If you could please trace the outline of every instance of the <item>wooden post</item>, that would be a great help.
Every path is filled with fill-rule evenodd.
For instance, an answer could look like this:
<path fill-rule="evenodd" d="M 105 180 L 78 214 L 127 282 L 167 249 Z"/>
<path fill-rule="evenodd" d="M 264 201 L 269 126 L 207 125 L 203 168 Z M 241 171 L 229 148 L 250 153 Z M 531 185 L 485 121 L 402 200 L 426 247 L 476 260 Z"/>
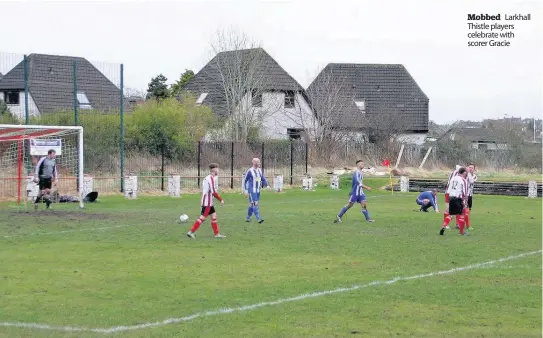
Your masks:
<path fill-rule="evenodd" d="M 419 169 L 423 169 L 422 168 L 424 165 L 429 155 L 430 154 L 433 147 L 431 146 L 430 146 L 421 163 L 419 167 Z"/>
<path fill-rule="evenodd" d="M 400 152 L 398 157 L 394 168 L 397 169 L 400 162 L 401 158 L 402 157 L 405 145 L 403 143 L 401 146 Z"/>

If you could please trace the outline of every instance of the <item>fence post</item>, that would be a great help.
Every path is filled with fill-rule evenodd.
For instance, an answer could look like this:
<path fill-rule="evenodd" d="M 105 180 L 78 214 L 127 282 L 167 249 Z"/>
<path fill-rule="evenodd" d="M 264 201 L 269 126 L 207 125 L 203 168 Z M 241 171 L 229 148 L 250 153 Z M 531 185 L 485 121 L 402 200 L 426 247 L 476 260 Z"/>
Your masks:
<path fill-rule="evenodd" d="M 400 191 L 403 192 L 409 192 L 409 177 L 405 176 L 401 176 L 400 179 Z M 392 183 L 391 185 L 391 189 L 393 192 L 394 187 Z"/>
<path fill-rule="evenodd" d="M 265 155 L 264 157 L 265 146 L 263 141 L 262 143 L 261 150 L 261 166 L 262 174 L 264 174 L 264 161 L 265 161 L 264 159 Z"/>
<path fill-rule="evenodd" d="M 73 91 L 74 111 L 74 125 L 77 126 L 79 122 L 78 109 L 78 105 L 77 90 L 78 92 L 77 83 L 77 65 L 75 60 L 73 60 Z"/>
<path fill-rule="evenodd" d="M 164 191 L 164 183 L 165 165 L 165 155 L 164 144 L 162 144 L 161 151 L 161 190 Z"/>
<path fill-rule="evenodd" d="M 231 182 L 230 184 L 232 190 L 234 187 L 234 142 L 232 142 L 231 145 Z"/>
<path fill-rule="evenodd" d="M 124 179 L 125 181 L 124 174 L 124 136 L 125 132 L 124 127 L 124 66 L 122 63 L 120 66 L 120 165 L 121 187 L 120 189 L 122 193 L 124 190 Z"/>
<path fill-rule="evenodd" d="M 305 172 L 307 175 L 308 171 L 308 145 L 306 141 L 305 146 Z"/>
<path fill-rule="evenodd" d="M 24 90 L 25 110 L 25 124 L 28 125 L 29 123 L 29 115 L 28 96 L 29 91 L 28 84 L 28 59 L 27 55 L 24 55 Z"/>
<path fill-rule="evenodd" d="M 291 139 L 290 144 L 290 185 L 293 185 L 293 143 Z"/>
<path fill-rule="evenodd" d="M 197 163 L 197 184 L 199 188 L 200 186 L 201 166 L 201 141 L 198 141 L 198 146 Z"/>
<path fill-rule="evenodd" d="M 528 198 L 537 198 L 537 190 L 538 186 L 537 185 L 537 181 L 529 181 L 528 184 Z"/>

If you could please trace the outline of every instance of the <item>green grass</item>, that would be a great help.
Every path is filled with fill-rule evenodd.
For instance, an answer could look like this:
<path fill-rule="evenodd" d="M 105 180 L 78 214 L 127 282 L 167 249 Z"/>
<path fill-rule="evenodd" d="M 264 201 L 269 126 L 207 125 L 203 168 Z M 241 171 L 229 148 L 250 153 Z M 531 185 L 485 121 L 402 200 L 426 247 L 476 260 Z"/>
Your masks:
<path fill-rule="evenodd" d="M 290 190 L 281 194 L 266 192 L 262 198 L 262 213 L 266 220 L 263 225 L 245 223 L 246 202 L 241 195 L 226 195 L 226 206 L 218 209 L 220 231 L 229 237 L 223 240 L 213 239 L 209 223 L 203 224 L 193 242 L 185 236 L 191 224 L 179 224 L 179 214 L 186 213 L 193 218 L 199 211 L 199 196 L 184 196 L 179 199 L 151 196 L 128 201 L 120 197 L 107 197 L 81 211 L 75 205 L 55 205 L 54 212 L 23 213 L 0 203 L 0 235 L 9 237 L 0 238 L 0 322 L 30 322 L 61 326 L 99 328 L 146 323 L 222 308 L 243 306 L 320 291 L 450 269 L 541 249 L 542 227 L 541 200 L 515 197 L 475 196 L 470 236 L 461 237 L 454 229 L 439 237 L 442 214 L 413 212 L 416 194 L 387 193 L 376 191 L 367 193 L 369 210 L 377 223 L 364 223 L 359 208 L 354 208 L 347 213 L 342 224 L 333 224 L 332 220 L 347 198 L 347 190 L 331 191 L 320 187 L 315 193 Z M 442 337 L 541 337 L 541 258 L 538 254 L 457 273 L 376 286 L 240 312 L 198 318 L 187 322 L 112 334 L 121 337 L 369 337 L 396 336 Z M 86 332 L 72 333 L 0 326 L 0 337 L 97 337 L 101 334 Z M 366 184 L 376 187 L 383 185 L 381 180 L 367 180 Z"/>

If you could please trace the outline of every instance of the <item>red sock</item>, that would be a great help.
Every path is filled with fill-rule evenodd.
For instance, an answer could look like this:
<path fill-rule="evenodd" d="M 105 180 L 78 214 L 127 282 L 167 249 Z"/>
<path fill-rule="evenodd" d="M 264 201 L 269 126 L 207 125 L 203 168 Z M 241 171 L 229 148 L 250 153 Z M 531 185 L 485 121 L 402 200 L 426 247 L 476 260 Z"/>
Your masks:
<path fill-rule="evenodd" d="M 443 226 L 441 227 L 445 227 L 448 226 L 448 225 L 452 219 L 452 218 L 448 213 L 444 213 L 447 215 L 444 218 Z"/>
<path fill-rule="evenodd" d="M 203 220 L 202 220 L 199 218 L 198 218 L 193 225 L 190 231 L 193 233 L 197 231 L 201 224 L 202 224 Z"/>
<path fill-rule="evenodd" d="M 465 220 L 463 215 L 457 215 L 456 218 L 456 220 L 459 226 L 460 230 L 460 234 L 462 235 L 464 234 Z"/>
<path fill-rule="evenodd" d="M 449 212 L 447 211 L 445 211 L 444 214 L 444 222 L 445 224 L 446 220 L 449 216 Z M 450 220 L 449 221 L 450 223 Z M 447 223 L 448 225 L 448 222 Z"/>
<path fill-rule="evenodd" d="M 212 219 L 211 221 L 211 225 L 214 233 L 215 235 L 219 234 L 219 230 L 217 222 L 217 219 Z"/>
<path fill-rule="evenodd" d="M 466 228 L 470 229 L 468 228 L 472 225 L 471 224 L 469 220 L 469 209 L 464 209 L 464 219 L 466 223 Z"/>

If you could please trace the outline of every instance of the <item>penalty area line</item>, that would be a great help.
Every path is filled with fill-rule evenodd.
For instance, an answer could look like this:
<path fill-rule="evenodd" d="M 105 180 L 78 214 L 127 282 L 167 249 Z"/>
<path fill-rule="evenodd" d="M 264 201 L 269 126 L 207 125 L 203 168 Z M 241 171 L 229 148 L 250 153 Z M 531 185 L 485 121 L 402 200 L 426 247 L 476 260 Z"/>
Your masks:
<path fill-rule="evenodd" d="M 7 327 L 14 327 L 69 332 L 91 332 L 105 334 L 109 334 L 128 331 L 132 331 L 191 321 L 198 318 L 242 312 L 252 311 L 260 308 L 278 305 L 286 303 L 315 298 L 333 294 L 350 292 L 371 287 L 390 285 L 402 281 L 414 280 L 443 275 L 453 274 L 464 271 L 473 270 L 500 263 L 533 255 L 540 254 L 543 250 L 538 250 L 510 256 L 494 260 L 478 263 L 456 268 L 404 277 L 398 277 L 385 281 L 375 281 L 361 285 L 356 285 L 349 287 L 343 287 L 330 290 L 313 292 L 287 298 L 283 298 L 275 300 L 237 307 L 226 308 L 196 313 L 183 317 L 175 317 L 166 319 L 161 321 L 151 322 L 133 325 L 117 326 L 106 328 L 92 328 L 72 326 L 58 326 L 36 323 L 12 322 L 0 322 L 0 326 Z"/>

